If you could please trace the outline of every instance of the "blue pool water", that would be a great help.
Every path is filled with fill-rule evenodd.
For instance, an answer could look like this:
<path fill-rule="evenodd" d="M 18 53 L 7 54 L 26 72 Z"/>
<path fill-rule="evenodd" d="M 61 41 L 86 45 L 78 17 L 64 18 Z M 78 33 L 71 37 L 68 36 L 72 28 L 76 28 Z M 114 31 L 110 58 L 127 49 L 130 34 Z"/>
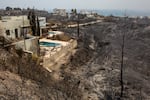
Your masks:
<path fill-rule="evenodd" d="M 55 34 L 55 32 L 47 32 L 50 34 Z"/>
<path fill-rule="evenodd" d="M 40 45 L 43 46 L 51 47 L 55 47 L 61 44 L 57 43 L 49 42 L 40 42 Z"/>

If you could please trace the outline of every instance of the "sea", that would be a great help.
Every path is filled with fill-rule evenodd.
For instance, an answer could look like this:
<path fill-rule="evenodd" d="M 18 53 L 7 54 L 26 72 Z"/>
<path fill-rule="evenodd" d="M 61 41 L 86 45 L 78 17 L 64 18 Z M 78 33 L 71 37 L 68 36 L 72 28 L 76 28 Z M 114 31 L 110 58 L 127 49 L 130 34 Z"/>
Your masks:
<path fill-rule="evenodd" d="M 110 15 L 122 17 L 123 16 L 133 16 L 131 17 L 144 16 L 142 17 L 148 16 L 149 18 L 150 14 L 150 11 L 143 11 L 129 10 L 121 10 L 107 9 L 95 9 L 97 10 L 93 9 L 77 9 L 77 12 L 80 12 L 82 10 L 90 11 L 98 13 L 100 15 L 106 16 L 110 16 Z M 66 9 L 67 12 L 71 12 L 71 9 Z M 52 9 L 50 10 L 49 11 L 49 12 L 53 12 L 53 9 Z"/>
<path fill-rule="evenodd" d="M 110 15 L 117 16 L 121 16 L 119 17 L 124 16 L 141 16 L 145 17 L 146 16 L 150 16 L 150 12 L 148 11 L 140 11 L 126 10 L 92 10 L 95 12 L 99 14 L 99 15 L 110 16 Z"/>

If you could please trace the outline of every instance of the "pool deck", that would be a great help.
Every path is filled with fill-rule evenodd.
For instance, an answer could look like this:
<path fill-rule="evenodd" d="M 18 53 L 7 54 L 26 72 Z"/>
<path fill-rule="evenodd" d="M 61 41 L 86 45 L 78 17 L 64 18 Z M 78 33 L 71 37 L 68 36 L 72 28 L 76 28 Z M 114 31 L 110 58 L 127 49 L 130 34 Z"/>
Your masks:
<path fill-rule="evenodd" d="M 61 50 L 61 48 L 66 46 L 69 45 L 69 42 L 67 42 L 56 40 L 52 40 L 44 38 L 39 40 L 41 42 L 49 42 L 61 44 L 55 47 L 54 47 L 40 46 L 41 51 L 44 52 L 45 52 L 45 56 L 43 56 L 47 58 L 55 54 L 59 51 Z"/>
<path fill-rule="evenodd" d="M 44 61 L 40 63 L 44 68 L 50 72 L 54 71 L 60 68 L 62 65 L 63 64 L 67 62 L 69 58 L 73 53 L 74 52 L 74 48 L 77 47 L 77 41 L 74 39 L 72 39 L 66 42 L 64 41 L 57 40 L 53 40 L 45 38 L 43 38 L 38 41 L 40 42 L 46 42 L 57 43 L 61 45 L 59 45 L 54 47 L 46 46 L 40 46 L 40 53 L 41 59 Z"/>

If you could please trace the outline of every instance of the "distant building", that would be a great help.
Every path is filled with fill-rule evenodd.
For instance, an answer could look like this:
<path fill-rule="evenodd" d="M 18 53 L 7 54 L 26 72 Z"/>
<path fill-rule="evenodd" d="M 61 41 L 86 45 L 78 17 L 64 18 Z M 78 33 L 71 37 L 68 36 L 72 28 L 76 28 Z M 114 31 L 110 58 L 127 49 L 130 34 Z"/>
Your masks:
<path fill-rule="evenodd" d="M 86 15 L 86 17 L 91 18 L 96 17 L 94 16 L 98 14 L 92 11 L 82 10 L 81 9 L 80 14 Z"/>
<path fill-rule="evenodd" d="M 67 16 L 67 13 L 65 9 L 59 9 L 55 8 L 54 10 L 53 8 L 53 15 L 54 15 Z"/>
<path fill-rule="evenodd" d="M 9 7 L 5 9 L 0 9 L 0 16 L 17 16 L 24 15 L 28 15 L 31 10 L 33 10 L 33 9 L 28 8 L 28 9 L 14 8 Z M 34 13 L 35 12 L 37 16 L 40 16 L 47 17 L 51 14 L 47 12 L 49 11 L 41 10 L 34 9 Z"/>

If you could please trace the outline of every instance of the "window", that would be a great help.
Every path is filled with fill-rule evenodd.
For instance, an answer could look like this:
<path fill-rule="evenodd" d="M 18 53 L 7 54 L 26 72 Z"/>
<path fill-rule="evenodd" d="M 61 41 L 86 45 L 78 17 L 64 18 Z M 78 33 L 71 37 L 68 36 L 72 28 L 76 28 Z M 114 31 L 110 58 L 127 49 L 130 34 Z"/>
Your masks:
<path fill-rule="evenodd" d="M 10 35 L 10 30 L 6 30 L 6 35 Z"/>
<path fill-rule="evenodd" d="M 18 29 L 15 29 L 15 35 L 17 39 L 18 37 Z"/>

